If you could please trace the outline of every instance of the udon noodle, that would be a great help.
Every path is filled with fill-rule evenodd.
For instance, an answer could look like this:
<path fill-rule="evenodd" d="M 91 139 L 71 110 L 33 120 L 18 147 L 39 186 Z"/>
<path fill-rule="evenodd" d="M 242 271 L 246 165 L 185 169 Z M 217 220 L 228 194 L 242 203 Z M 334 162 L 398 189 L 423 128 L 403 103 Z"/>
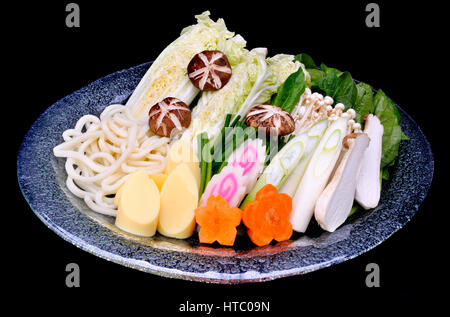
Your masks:
<path fill-rule="evenodd" d="M 114 104 L 105 108 L 99 118 L 93 115 L 86 115 L 80 118 L 73 129 L 69 129 L 63 132 L 64 142 L 54 148 L 54 156 L 67 158 L 65 165 L 67 176 L 66 184 L 69 190 L 76 196 L 83 199 L 89 208 L 97 212 L 108 215 L 116 216 L 117 210 L 114 204 L 114 196 L 122 184 L 131 173 L 141 168 L 151 174 L 160 172 L 165 168 L 169 139 L 153 135 L 148 126 L 148 122 L 136 120 L 128 112 L 127 107 L 119 104 Z"/>

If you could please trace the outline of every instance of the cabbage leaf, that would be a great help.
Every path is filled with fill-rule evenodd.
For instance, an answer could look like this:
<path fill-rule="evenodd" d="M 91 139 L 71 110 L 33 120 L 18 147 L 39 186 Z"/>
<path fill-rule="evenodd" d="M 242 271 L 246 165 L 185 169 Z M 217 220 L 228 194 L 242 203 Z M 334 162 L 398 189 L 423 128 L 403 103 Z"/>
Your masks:
<path fill-rule="evenodd" d="M 196 16 L 197 24 L 184 28 L 181 33 L 180 37 L 175 40 L 164 49 L 153 63 L 139 83 L 126 105 L 129 112 L 134 118 L 144 120 L 147 118 L 149 108 L 166 97 L 176 97 L 189 105 L 194 99 L 199 92 L 193 85 L 187 75 L 187 66 L 194 55 L 204 50 L 219 50 L 224 51 L 228 39 L 233 37 L 234 33 L 227 30 L 225 23 L 223 19 L 218 19 L 215 23 L 209 16 L 209 11 L 206 11 L 201 14 Z"/>

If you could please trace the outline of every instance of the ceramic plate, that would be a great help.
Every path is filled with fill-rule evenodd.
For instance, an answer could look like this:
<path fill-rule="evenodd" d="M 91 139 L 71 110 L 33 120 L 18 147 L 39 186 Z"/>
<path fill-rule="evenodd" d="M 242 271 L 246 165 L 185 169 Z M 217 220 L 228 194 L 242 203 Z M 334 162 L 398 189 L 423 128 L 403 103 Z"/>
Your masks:
<path fill-rule="evenodd" d="M 83 201 L 69 192 L 65 185 L 66 173 L 64 167 L 65 160 L 53 156 L 52 148 L 62 142 L 62 131 L 73 127 L 78 119 L 85 114 L 99 115 L 106 106 L 113 103 L 124 103 L 151 64 L 145 63 L 104 77 L 60 100 L 47 109 L 36 121 L 25 136 L 18 154 L 18 180 L 24 196 L 34 212 L 48 227 L 64 239 L 82 249 L 102 258 L 139 270 L 168 277 L 218 283 L 237 283 L 265 281 L 287 276 L 306 273 L 354 258 L 378 245 L 407 223 L 418 209 L 430 186 L 433 174 L 434 163 L 430 145 L 418 126 L 408 114 L 399 107 L 402 116 L 401 127 L 410 140 L 400 144 L 399 155 L 393 168 L 391 180 L 384 183 L 379 206 L 372 210 L 355 214 L 346 223 L 333 233 L 322 232 L 314 223 L 304 235 L 296 234 L 288 241 L 264 247 L 254 247 L 247 237 L 240 237 L 234 248 L 216 248 L 200 244 L 196 235 L 186 240 L 169 239 L 159 235 L 151 238 L 141 238 L 122 232 L 114 226 L 114 218 L 92 212 Z"/>

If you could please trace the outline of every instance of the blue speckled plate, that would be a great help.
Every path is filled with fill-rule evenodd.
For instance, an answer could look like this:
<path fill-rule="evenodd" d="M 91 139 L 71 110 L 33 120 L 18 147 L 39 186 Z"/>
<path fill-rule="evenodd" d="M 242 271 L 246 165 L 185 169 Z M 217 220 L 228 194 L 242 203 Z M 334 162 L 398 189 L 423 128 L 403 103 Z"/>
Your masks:
<path fill-rule="evenodd" d="M 18 154 L 18 180 L 24 196 L 34 212 L 46 225 L 60 236 L 78 247 L 102 258 L 143 271 L 169 277 L 218 283 L 235 283 L 265 281 L 287 276 L 306 273 L 354 258 L 378 245 L 407 223 L 418 209 L 430 186 L 433 174 L 434 162 L 429 143 L 413 119 L 400 108 L 402 129 L 411 140 L 401 143 L 397 160 L 392 173 L 392 180 L 384 184 L 380 204 L 376 209 L 356 214 L 334 233 L 323 232 L 313 224 L 305 235 L 294 235 L 290 241 L 259 248 L 253 247 L 246 237 L 240 237 L 234 248 L 217 248 L 199 244 L 196 236 L 186 240 L 169 239 L 158 235 L 151 238 L 141 238 L 122 232 L 113 225 L 114 219 L 91 211 L 82 200 L 69 193 L 65 185 L 64 159 L 55 158 L 52 153 L 53 147 L 62 142 L 62 131 L 73 127 L 78 119 L 85 114 L 99 114 L 110 103 L 123 103 L 129 96 L 151 64 L 147 63 L 117 72 L 100 79 L 53 104 L 35 122 L 26 135 Z"/>

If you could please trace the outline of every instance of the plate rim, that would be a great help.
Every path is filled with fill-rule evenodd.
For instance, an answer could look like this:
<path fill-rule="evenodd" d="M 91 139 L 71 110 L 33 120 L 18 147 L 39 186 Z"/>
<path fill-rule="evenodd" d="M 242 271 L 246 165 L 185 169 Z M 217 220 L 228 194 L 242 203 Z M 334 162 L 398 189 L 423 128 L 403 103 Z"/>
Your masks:
<path fill-rule="evenodd" d="M 406 225 L 416 213 L 429 191 L 434 177 L 434 155 L 430 144 L 425 134 L 413 118 L 394 101 L 403 117 L 407 117 L 413 124 L 423 138 L 427 148 L 427 153 L 430 157 L 429 163 L 431 177 L 427 178 L 428 182 L 423 193 L 423 199 L 421 199 L 417 207 L 401 226 L 396 227 L 380 240 L 365 247 L 352 254 L 331 259 L 329 262 L 314 263 L 309 266 L 296 267 L 291 269 L 270 271 L 268 273 L 252 271 L 247 277 L 246 273 L 223 273 L 211 271 L 211 274 L 205 273 L 198 273 L 174 269 L 161 266 L 156 266 L 148 262 L 126 258 L 93 245 L 71 234 L 58 226 L 50 219 L 46 219 L 33 205 L 24 190 L 21 180 L 21 164 L 20 160 L 22 153 L 27 148 L 26 140 L 31 137 L 38 122 L 54 107 L 65 99 L 86 89 L 121 73 L 126 72 L 143 67 L 147 67 L 153 62 L 146 62 L 141 64 L 117 71 L 97 79 L 96 80 L 61 98 L 45 109 L 32 124 L 26 133 L 17 152 L 16 168 L 17 178 L 20 190 L 28 205 L 35 215 L 49 228 L 64 240 L 81 249 L 103 259 L 119 264 L 126 267 L 161 276 L 201 282 L 227 284 L 270 281 L 279 278 L 304 274 L 321 269 L 353 259 L 362 254 L 371 250 L 388 239 L 395 233 Z M 83 216 L 89 218 L 88 214 Z"/>

